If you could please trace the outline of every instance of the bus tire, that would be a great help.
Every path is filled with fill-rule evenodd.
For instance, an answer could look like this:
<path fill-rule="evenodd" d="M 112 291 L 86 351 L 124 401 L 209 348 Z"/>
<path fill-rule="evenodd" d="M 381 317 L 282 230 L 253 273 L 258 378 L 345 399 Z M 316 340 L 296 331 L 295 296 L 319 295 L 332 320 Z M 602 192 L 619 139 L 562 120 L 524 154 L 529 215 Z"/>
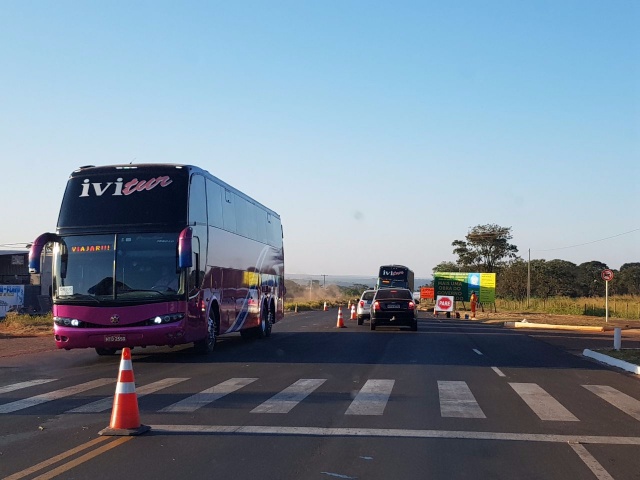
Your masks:
<path fill-rule="evenodd" d="M 101 356 L 111 356 L 116 354 L 117 349 L 113 348 L 95 348 L 96 353 Z"/>
<path fill-rule="evenodd" d="M 207 335 L 204 339 L 194 342 L 194 347 L 197 353 L 208 354 L 214 351 L 217 340 L 219 333 L 219 323 L 216 315 L 212 312 L 209 316 L 207 324 Z"/>
<path fill-rule="evenodd" d="M 273 311 L 269 308 L 261 316 L 261 320 L 260 324 L 257 328 L 256 334 L 258 338 L 265 338 L 270 336 L 272 328 L 273 322 Z"/>

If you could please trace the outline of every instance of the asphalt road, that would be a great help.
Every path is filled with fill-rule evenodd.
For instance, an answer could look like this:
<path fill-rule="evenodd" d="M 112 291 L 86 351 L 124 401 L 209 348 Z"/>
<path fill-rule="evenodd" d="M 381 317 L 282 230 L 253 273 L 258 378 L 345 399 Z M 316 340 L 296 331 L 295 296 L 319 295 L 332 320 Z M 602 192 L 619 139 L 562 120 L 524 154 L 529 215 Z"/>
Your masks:
<path fill-rule="evenodd" d="M 93 350 L 53 351 L 0 358 L 0 478 L 128 479 L 209 478 L 252 479 L 426 479 L 640 479 L 640 381 L 634 376 L 580 357 L 572 351 L 581 348 L 575 334 L 568 351 L 558 339 L 553 344 L 542 340 L 543 332 L 530 333 L 452 319 L 421 318 L 418 332 L 370 329 L 345 319 L 346 329 L 336 329 L 336 310 L 291 314 L 275 326 L 270 339 L 246 341 L 235 335 L 221 340 L 212 356 L 195 355 L 190 347 L 133 349 L 133 366 L 141 422 L 152 430 L 138 437 L 98 436 L 98 432 L 109 425 L 120 357 L 98 357 Z"/>

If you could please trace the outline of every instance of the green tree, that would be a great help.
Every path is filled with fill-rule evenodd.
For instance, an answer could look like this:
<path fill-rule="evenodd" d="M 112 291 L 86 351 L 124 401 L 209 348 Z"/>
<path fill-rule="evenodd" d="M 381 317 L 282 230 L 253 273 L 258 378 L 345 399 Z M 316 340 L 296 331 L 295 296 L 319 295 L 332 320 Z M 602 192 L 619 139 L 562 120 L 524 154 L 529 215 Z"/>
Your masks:
<path fill-rule="evenodd" d="M 532 292 L 535 292 L 535 296 L 546 298 L 552 296 L 563 296 L 574 297 L 579 296 L 580 290 L 577 285 L 578 267 L 573 263 L 568 261 L 557 259 L 544 262 L 534 269 L 532 260 L 532 271 L 536 271 L 536 275 L 532 274 Z"/>
<path fill-rule="evenodd" d="M 512 237 L 511 232 L 511 227 L 503 227 L 493 224 L 473 226 L 466 236 L 466 241 L 460 240 L 456 240 L 451 244 L 454 248 L 453 253 L 458 256 L 457 264 L 463 272 L 467 268 L 472 267 L 478 271 L 489 273 L 494 273 L 498 267 L 505 264 L 506 261 L 517 258 L 518 247 L 509 243 Z"/>
<path fill-rule="evenodd" d="M 433 273 L 440 272 L 457 272 L 461 271 L 459 265 L 453 262 L 448 261 L 444 261 L 432 268 Z"/>
<path fill-rule="evenodd" d="M 527 262 L 520 258 L 517 258 L 502 267 L 497 275 L 497 281 L 496 292 L 499 296 L 519 300 L 525 299 L 527 295 L 527 289 L 528 267 Z"/>
<path fill-rule="evenodd" d="M 601 274 L 603 270 L 608 268 L 606 264 L 599 261 L 590 261 L 578 265 L 577 270 L 577 284 L 581 295 L 590 297 L 603 296 L 605 295 L 605 282 L 601 279 Z"/>
<path fill-rule="evenodd" d="M 636 295 L 640 295 L 640 263 L 636 262 L 632 263 L 626 263 L 621 266 L 619 274 L 612 282 L 619 286 L 618 293 Z"/>

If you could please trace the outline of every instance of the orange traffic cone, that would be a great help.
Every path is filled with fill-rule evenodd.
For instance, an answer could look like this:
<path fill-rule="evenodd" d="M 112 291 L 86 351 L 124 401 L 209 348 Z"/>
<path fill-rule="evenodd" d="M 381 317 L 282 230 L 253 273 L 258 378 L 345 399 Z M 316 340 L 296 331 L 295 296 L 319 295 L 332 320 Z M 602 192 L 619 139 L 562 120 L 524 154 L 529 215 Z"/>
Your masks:
<path fill-rule="evenodd" d="M 101 435 L 139 435 L 150 430 L 149 426 L 142 425 L 140 421 L 139 412 L 132 365 L 130 348 L 125 347 L 122 351 L 118 380 L 115 393 L 110 425 L 98 433 Z"/>
<path fill-rule="evenodd" d="M 356 320 L 357 318 L 356 309 L 355 305 L 352 305 L 351 308 L 351 313 L 350 320 Z"/>
<path fill-rule="evenodd" d="M 327 302 L 324 302 L 324 306 L 323 309 L 324 311 L 328 311 Z"/>
<path fill-rule="evenodd" d="M 341 307 L 339 307 L 338 312 L 337 323 L 336 328 L 346 328 L 344 324 L 343 319 Z"/>

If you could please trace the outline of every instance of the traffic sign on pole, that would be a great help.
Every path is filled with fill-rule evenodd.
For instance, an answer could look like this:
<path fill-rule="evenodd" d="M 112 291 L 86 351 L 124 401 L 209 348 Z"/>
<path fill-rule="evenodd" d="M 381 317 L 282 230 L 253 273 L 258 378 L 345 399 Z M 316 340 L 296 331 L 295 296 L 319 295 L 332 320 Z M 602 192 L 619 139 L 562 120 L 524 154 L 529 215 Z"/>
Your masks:
<path fill-rule="evenodd" d="M 601 272 L 601 276 L 603 280 L 607 281 L 607 282 L 613 279 L 614 275 L 613 271 L 609 269 L 606 269 Z"/>

